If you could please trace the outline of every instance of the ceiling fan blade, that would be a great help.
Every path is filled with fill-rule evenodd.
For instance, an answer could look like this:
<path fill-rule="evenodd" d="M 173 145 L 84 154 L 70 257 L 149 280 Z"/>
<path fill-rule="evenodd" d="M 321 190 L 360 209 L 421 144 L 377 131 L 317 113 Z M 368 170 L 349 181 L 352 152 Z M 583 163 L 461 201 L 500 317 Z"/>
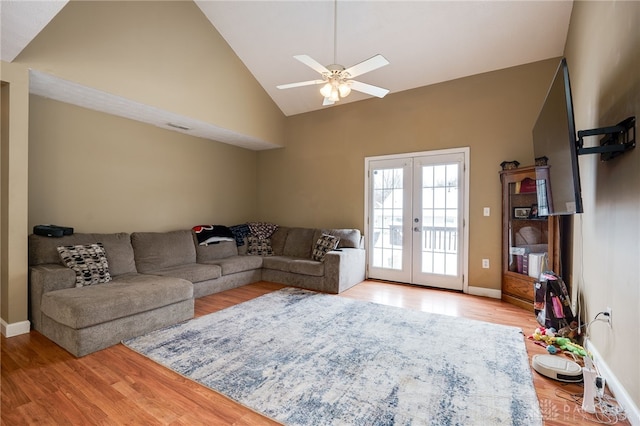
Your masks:
<path fill-rule="evenodd" d="M 374 70 L 389 64 L 389 61 L 381 55 L 379 54 L 368 59 L 345 70 L 344 72 L 349 74 L 349 78 L 355 77 L 360 75 Z"/>
<path fill-rule="evenodd" d="M 310 80 L 312 81 L 308 81 L 293 83 L 286 84 L 275 86 L 279 89 L 286 89 L 305 86 L 320 84 L 326 82 L 323 80 Z"/>
<path fill-rule="evenodd" d="M 324 66 L 319 63 L 309 56 L 307 55 L 295 55 L 294 58 L 298 60 L 316 71 L 321 74 L 327 73 L 331 72 Z"/>
<path fill-rule="evenodd" d="M 335 102 L 330 99 L 331 98 L 325 97 L 323 101 L 323 106 L 333 105 Z"/>
<path fill-rule="evenodd" d="M 389 93 L 389 90 L 357 81 L 351 80 L 350 85 L 351 89 L 377 97 L 382 98 Z"/>

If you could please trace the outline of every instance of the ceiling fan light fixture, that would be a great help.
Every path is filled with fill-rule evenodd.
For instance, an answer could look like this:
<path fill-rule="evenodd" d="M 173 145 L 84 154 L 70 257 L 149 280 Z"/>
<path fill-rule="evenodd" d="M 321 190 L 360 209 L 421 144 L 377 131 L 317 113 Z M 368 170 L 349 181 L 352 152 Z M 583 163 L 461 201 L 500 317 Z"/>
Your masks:
<path fill-rule="evenodd" d="M 334 63 L 326 66 L 319 63 L 308 55 L 295 55 L 293 57 L 322 75 L 322 80 L 314 80 L 287 84 L 276 86 L 280 89 L 285 89 L 310 85 L 323 84 L 319 91 L 324 98 L 323 106 L 332 105 L 339 100 L 348 96 L 353 90 L 381 98 L 387 94 L 389 90 L 350 79 L 379 68 L 390 63 L 382 55 L 378 54 L 368 59 L 346 69 L 344 66 L 337 64 L 337 0 L 334 0 Z"/>
<path fill-rule="evenodd" d="M 328 82 L 320 89 L 320 93 L 321 93 L 323 97 L 327 98 L 331 96 L 332 92 L 332 84 L 329 82 Z"/>
<path fill-rule="evenodd" d="M 351 91 L 351 88 L 347 82 L 342 82 L 339 86 L 338 88 L 340 96 L 340 97 L 344 97 L 343 98 L 349 95 Z"/>
<path fill-rule="evenodd" d="M 338 88 L 334 87 L 333 86 L 329 97 L 329 99 L 332 101 L 336 102 L 340 100 L 340 97 Z"/>

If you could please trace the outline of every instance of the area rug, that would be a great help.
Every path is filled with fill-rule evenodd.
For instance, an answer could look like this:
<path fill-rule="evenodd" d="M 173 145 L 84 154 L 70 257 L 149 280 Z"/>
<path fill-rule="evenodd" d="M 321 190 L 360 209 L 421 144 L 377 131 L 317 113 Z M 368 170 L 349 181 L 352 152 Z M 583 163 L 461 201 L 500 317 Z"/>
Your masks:
<path fill-rule="evenodd" d="M 542 425 L 542 420 L 521 329 L 461 318 L 415 311 L 290 288 L 286 288 L 229 308 L 123 342 L 129 348 L 266 416 L 286 425 Z"/>

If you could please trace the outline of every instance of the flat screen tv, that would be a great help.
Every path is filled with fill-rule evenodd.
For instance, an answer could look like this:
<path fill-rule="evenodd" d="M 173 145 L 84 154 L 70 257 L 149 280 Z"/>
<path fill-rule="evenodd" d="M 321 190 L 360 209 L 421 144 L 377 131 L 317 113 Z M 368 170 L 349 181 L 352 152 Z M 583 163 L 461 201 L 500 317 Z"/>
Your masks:
<path fill-rule="evenodd" d="M 583 212 L 578 161 L 578 149 L 572 99 L 567 61 L 563 58 L 558 67 L 536 122 L 533 129 L 533 141 L 536 164 L 545 157 L 547 166 L 537 168 L 538 216 L 575 214 Z"/>

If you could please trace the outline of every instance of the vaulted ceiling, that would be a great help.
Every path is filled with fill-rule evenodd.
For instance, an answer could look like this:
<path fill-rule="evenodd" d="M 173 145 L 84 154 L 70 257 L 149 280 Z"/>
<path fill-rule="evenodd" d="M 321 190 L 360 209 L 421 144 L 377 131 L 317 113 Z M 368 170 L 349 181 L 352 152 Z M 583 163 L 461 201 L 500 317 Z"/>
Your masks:
<path fill-rule="evenodd" d="M 359 81 L 387 88 L 392 93 L 559 56 L 563 54 L 573 2 L 568 0 L 552 1 L 423 1 L 383 0 L 229 1 L 194 0 L 197 5 L 286 116 L 293 115 L 323 108 L 318 85 L 282 90 L 275 88 L 279 84 L 318 79 L 319 75 L 315 71 L 294 59 L 294 55 L 307 54 L 325 66 L 336 62 L 348 67 L 377 54 L 384 55 L 391 64 L 358 77 Z M 0 58 L 10 63 L 65 5 L 66 1 L 3 1 L 0 11 L 2 25 Z M 371 97 L 355 91 L 336 105 L 362 100 Z"/>

